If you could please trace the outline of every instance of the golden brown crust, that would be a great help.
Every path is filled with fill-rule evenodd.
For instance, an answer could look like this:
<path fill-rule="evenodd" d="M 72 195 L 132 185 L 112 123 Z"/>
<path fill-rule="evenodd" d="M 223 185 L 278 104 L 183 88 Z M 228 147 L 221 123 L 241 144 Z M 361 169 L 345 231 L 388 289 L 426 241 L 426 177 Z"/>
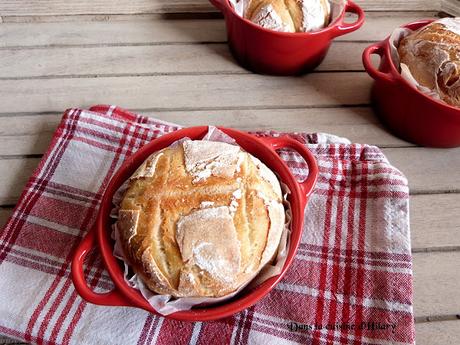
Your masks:
<path fill-rule="evenodd" d="M 254 277 L 257 272 L 272 259 L 276 252 L 284 225 L 285 215 L 279 183 L 274 174 L 258 160 L 232 145 L 202 141 L 187 141 L 174 147 L 165 149 L 149 157 L 131 178 L 120 207 L 117 225 L 125 255 L 136 273 L 140 275 L 150 289 L 161 294 L 170 294 L 176 297 L 195 296 L 220 297 L 230 293 Z"/>
<path fill-rule="evenodd" d="M 288 9 L 283 0 L 250 0 L 245 12 L 244 17 L 263 27 L 277 31 L 295 32 L 296 28 Z"/>
<path fill-rule="evenodd" d="M 330 5 L 328 0 L 249 0 L 244 12 L 244 17 L 263 27 L 277 31 L 292 32 L 305 32 L 317 30 L 327 26 L 330 20 Z"/>
<path fill-rule="evenodd" d="M 412 33 L 401 40 L 398 49 L 400 60 L 401 63 L 406 65 L 415 79 L 419 84 L 432 90 L 438 93 L 440 98 L 447 103 L 456 106 L 460 106 L 460 36 L 458 33 L 460 29 L 460 22 L 453 18 L 446 18 L 428 25 L 421 29 Z"/>

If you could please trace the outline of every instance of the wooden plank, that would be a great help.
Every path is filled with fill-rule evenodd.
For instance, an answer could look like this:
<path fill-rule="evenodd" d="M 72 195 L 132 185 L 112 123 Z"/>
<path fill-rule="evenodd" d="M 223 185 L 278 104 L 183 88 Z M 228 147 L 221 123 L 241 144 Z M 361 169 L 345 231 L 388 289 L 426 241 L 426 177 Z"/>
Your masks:
<path fill-rule="evenodd" d="M 21 341 L 16 340 L 0 335 L 0 344 L 3 345 L 27 345 L 27 343 L 19 342 Z"/>
<path fill-rule="evenodd" d="M 442 0 L 441 3 L 441 9 L 442 11 L 454 16 L 460 16 L 460 0 Z"/>
<path fill-rule="evenodd" d="M 9 155 L 22 155 L 43 154 L 51 141 L 52 136 L 58 125 L 61 115 L 53 115 L 49 114 L 36 116 L 0 117 L 0 155 L 6 156 Z"/>
<path fill-rule="evenodd" d="M 395 13 L 381 12 L 366 12 L 366 19 L 364 25 L 358 30 L 350 34 L 339 37 L 335 40 L 352 41 L 374 41 L 383 40 L 391 34 L 395 28 L 402 26 L 408 23 L 423 19 L 439 19 L 439 12 L 399 12 Z M 411 11 L 415 11 L 414 7 Z"/>
<path fill-rule="evenodd" d="M 159 44 L 169 42 L 191 43 L 208 42 L 222 42 L 226 40 L 224 21 L 220 19 L 172 19 L 148 18 L 133 16 L 128 16 L 129 19 L 119 20 L 89 21 L 47 22 L 3 23 L 0 27 L 0 47 L 23 46 L 92 45 L 123 44 Z M 31 35 L 35 36 L 34 40 Z"/>
<path fill-rule="evenodd" d="M 246 74 L 251 73 L 239 66 L 232 56 L 226 44 L 213 44 L 209 45 L 180 45 L 95 47 L 73 48 L 49 48 L 22 50 L 12 49 L 2 51 L 0 55 L 0 78 L 25 78 L 49 76 L 78 76 L 93 75 L 104 76 L 119 75 L 141 75 L 194 73 L 223 73 Z M 336 42 L 332 46 L 328 55 L 323 63 L 319 66 L 318 71 L 362 71 L 361 53 L 369 43 Z"/>
<path fill-rule="evenodd" d="M 458 263 L 460 259 L 460 251 L 454 252 L 418 253 L 413 255 L 414 283 L 414 311 L 416 317 L 435 315 L 454 315 L 459 313 L 460 307 L 460 299 L 458 299 L 458 283 L 460 279 L 460 272 L 458 269 Z"/>
<path fill-rule="evenodd" d="M 343 108 L 316 108 L 294 109 L 259 109 L 196 111 L 173 111 L 163 112 L 152 111 L 148 112 L 144 111 L 139 112 L 144 115 L 179 124 L 187 127 L 199 125 L 212 125 L 228 127 L 249 131 L 266 130 L 275 130 L 283 132 L 321 132 L 330 133 L 347 138 L 354 142 L 363 143 L 369 143 L 379 146 L 393 147 L 409 146 L 413 145 L 392 135 L 380 125 L 371 108 L 367 107 L 345 107 Z"/>
<path fill-rule="evenodd" d="M 151 18 L 147 19 L 143 18 L 129 17 L 129 20 L 91 21 L 86 21 L 83 26 L 81 21 L 70 22 L 18 23 L 3 23 L 0 27 L 0 47 L 23 46 L 92 45 L 123 44 L 160 44 L 170 42 L 190 43 L 213 42 L 224 42 L 226 38 L 224 22 L 222 19 L 202 19 L 182 20 Z"/>
<path fill-rule="evenodd" d="M 417 323 L 415 326 L 416 332 L 416 339 L 417 345 L 447 344 L 460 344 L 460 320 L 452 320 L 450 321 Z"/>
<path fill-rule="evenodd" d="M 303 132 L 325 132 L 349 138 L 352 142 L 368 143 L 384 147 L 407 146 L 411 145 L 390 134 L 379 124 L 371 109 L 367 107 L 353 108 L 332 108 L 280 109 L 260 110 L 256 109 L 240 110 L 186 111 L 141 112 L 145 115 L 186 126 L 194 126 L 202 124 L 230 127 L 248 131 L 265 130 L 274 130 L 286 132 L 298 131 Z M 0 117 L 0 155 L 27 155 L 44 153 L 61 118 L 61 114 L 49 114 L 37 115 L 9 116 Z"/>
<path fill-rule="evenodd" d="M 38 165 L 40 159 L 36 158 L 27 158 L 23 159 L 17 158 L 19 159 L 4 159 L 0 160 L 0 205 L 11 205 L 16 203 L 26 183 L 31 175 Z"/>
<path fill-rule="evenodd" d="M 5 225 L 7 220 L 11 214 L 13 209 L 11 208 L 1 208 L 0 206 L 0 229 Z M 2 339 L 1 340 L 1 335 L 0 338 L 0 344 Z"/>
<path fill-rule="evenodd" d="M 434 195 L 416 195 L 412 196 L 410 201 L 411 215 L 411 227 L 412 247 L 416 250 L 423 250 L 427 248 L 434 249 L 439 248 L 460 247 L 460 236 L 457 235 L 460 228 L 460 194 L 436 194 Z"/>
<path fill-rule="evenodd" d="M 4 22 L 0 27 L 0 47 L 42 46 L 109 45 L 122 45 L 127 44 L 146 45 L 172 43 L 226 42 L 225 23 L 222 19 L 167 19 L 149 16 L 123 16 L 101 20 L 97 18 L 93 20 L 83 19 L 66 22 L 36 22 L 14 23 Z M 369 41 L 380 40 L 387 36 L 396 27 L 409 22 L 424 18 L 433 18 L 438 14 L 434 12 L 399 12 L 390 14 L 378 12 L 366 13 L 366 22 L 361 29 L 350 34 L 337 38 L 336 41 Z M 75 17 L 64 17 L 70 20 Z"/>
<path fill-rule="evenodd" d="M 383 150 L 393 165 L 401 170 L 408 178 L 411 191 L 414 193 L 460 191 L 460 174 L 458 173 L 460 169 L 460 149 L 436 149 L 413 147 L 415 148 L 403 148 L 385 149 Z"/>
<path fill-rule="evenodd" d="M 54 76 L 109 75 L 138 75 L 161 74 L 190 73 L 250 73 L 237 64 L 232 57 L 226 44 L 212 44 L 210 45 L 168 45 L 146 46 L 125 46 L 70 48 L 49 48 L 22 50 L 13 49 L 1 51 L 0 60 L 0 78 L 12 77 L 16 78 L 29 77 Z M 339 65 L 341 61 L 334 61 L 327 68 L 331 69 Z"/>
<path fill-rule="evenodd" d="M 203 0 L 143 0 L 121 1 L 97 0 L 84 0 L 76 2 L 69 2 L 65 0 L 50 0 L 46 1 L 46 5 L 40 2 L 25 0 L 2 0 L 2 16 L 20 16 L 43 15 L 65 15 L 88 14 L 125 14 L 148 13 L 172 13 L 195 12 L 215 12 L 216 10 L 209 1 Z M 363 9 L 373 11 L 411 11 L 415 10 L 436 11 L 441 9 L 441 0 L 388 0 L 384 1 L 366 0 L 357 0 L 356 3 L 360 5 Z"/>
<path fill-rule="evenodd" d="M 122 101 L 124 108 L 137 109 L 171 109 L 260 108 L 287 108 L 311 106 L 320 107 L 335 105 L 357 105 L 369 103 L 369 92 L 372 79 L 363 72 L 354 72 L 350 73 L 316 73 L 297 78 L 265 76 L 252 74 L 244 75 L 195 75 L 139 77 L 67 78 L 36 80 L 0 80 L 0 102 L 3 113 L 22 112 L 46 112 L 61 111 L 66 108 L 74 106 L 86 107 L 93 104 L 102 103 L 116 104 Z"/>

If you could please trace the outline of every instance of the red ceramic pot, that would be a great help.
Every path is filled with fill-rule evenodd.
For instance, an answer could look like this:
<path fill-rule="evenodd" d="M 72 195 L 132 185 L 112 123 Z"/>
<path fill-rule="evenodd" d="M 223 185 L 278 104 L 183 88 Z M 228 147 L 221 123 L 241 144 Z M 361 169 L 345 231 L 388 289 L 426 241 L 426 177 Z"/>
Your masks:
<path fill-rule="evenodd" d="M 118 261 L 113 255 L 113 243 L 110 237 L 112 221 L 109 216 L 112 208 L 112 199 L 115 192 L 151 154 L 168 146 L 172 143 L 184 137 L 195 139 L 200 139 L 209 131 L 207 126 L 179 130 L 161 137 L 144 146 L 125 161 L 121 167 L 111 180 L 104 194 L 94 228 L 90 230 L 75 252 L 71 268 L 73 282 L 78 293 L 87 301 L 98 305 L 115 306 L 128 306 L 141 308 L 153 313 L 157 314 L 153 307 L 146 301 L 139 291 L 131 287 L 125 282 L 122 269 Z M 213 320 L 229 316 L 251 306 L 269 293 L 282 278 L 291 264 L 301 239 L 305 208 L 310 194 L 316 182 L 318 174 L 318 169 L 315 158 L 308 149 L 297 141 L 288 137 L 270 138 L 258 138 L 252 135 L 231 129 L 219 128 L 236 140 L 243 149 L 257 157 L 275 172 L 291 191 L 290 198 L 292 217 L 288 257 L 280 274 L 267 280 L 255 288 L 242 292 L 227 302 L 215 306 L 195 307 L 191 310 L 178 312 L 168 315 L 167 317 L 180 320 L 197 321 L 204 321 Z M 83 265 L 84 258 L 95 245 L 97 245 L 107 269 L 115 285 L 115 289 L 107 293 L 100 294 L 95 292 L 87 285 L 84 274 Z M 290 148 L 295 150 L 304 158 L 308 165 L 309 173 L 308 177 L 302 184 L 296 180 L 285 163 L 278 155 L 275 150 L 282 148 Z"/>
<path fill-rule="evenodd" d="M 403 78 L 391 58 L 389 38 L 383 41 L 372 45 L 365 49 L 363 56 L 363 64 L 369 75 L 375 80 L 372 90 L 372 101 L 381 120 L 394 134 L 406 140 L 420 145 L 432 147 L 455 147 L 460 146 L 460 109 L 449 105 L 441 101 L 432 98 L 421 92 Z M 412 30 L 416 30 L 432 22 L 432 20 L 422 20 L 402 26 Z M 371 62 L 371 54 L 378 54 L 381 59 L 379 69 L 375 68 Z"/>
<path fill-rule="evenodd" d="M 302 73 L 313 69 L 320 64 L 326 55 L 332 40 L 336 37 L 355 31 L 364 24 L 364 13 L 360 7 L 350 1 L 346 2 L 343 12 L 331 25 L 319 31 L 306 33 L 292 33 L 278 32 L 266 29 L 238 15 L 228 0 L 209 0 L 213 5 L 222 12 L 225 18 L 229 45 L 233 54 L 241 65 L 257 73 L 279 75 L 293 75 Z M 358 17 L 357 21 L 351 24 L 343 22 L 347 12 L 356 13 Z"/>

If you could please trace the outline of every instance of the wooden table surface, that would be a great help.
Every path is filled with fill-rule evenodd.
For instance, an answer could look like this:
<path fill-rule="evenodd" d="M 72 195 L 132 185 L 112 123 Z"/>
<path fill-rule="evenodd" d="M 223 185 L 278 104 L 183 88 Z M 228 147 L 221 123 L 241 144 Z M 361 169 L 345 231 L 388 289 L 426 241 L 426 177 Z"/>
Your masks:
<path fill-rule="evenodd" d="M 74 1 L 58 0 L 37 1 L 17 0 L 0 0 L 0 227 L 11 212 L 25 183 L 48 145 L 64 109 L 102 103 L 117 104 L 125 108 L 182 125 L 215 124 L 248 130 L 269 129 L 285 131 L 327 132 L 346 137 L 355 142 L 379 145 L 393 164 L 405 173 L 409 180 L 411 192 L 411 224 L 414 272 L 416 336 L 418 344 L 460 344 L 460 269 L 460 149 L 439 150 L 416 147 L 389 134 L 378 122 L 370 106 L 369 93 L 372 80 L 363 70 L 360 53 L 370 43 L 383 38 L 395 27 L 412 20 L 438 16 L 441 0 L 365 0 L 357 1 L 367 12 L 366 24 L 361 30 L 336 40 L 323 64 L 313 73 L 300 77 L 271 77 L 252 74 L 237 65 L 227 49 L 224 21 L 205 0 L 133 0 L 129 1 L 91 0 Z M 448 5 L 455 9 L 456 0 L 450 0 Z M 0 343 L 12 343 L 8 339 L 0 337 Z"/>

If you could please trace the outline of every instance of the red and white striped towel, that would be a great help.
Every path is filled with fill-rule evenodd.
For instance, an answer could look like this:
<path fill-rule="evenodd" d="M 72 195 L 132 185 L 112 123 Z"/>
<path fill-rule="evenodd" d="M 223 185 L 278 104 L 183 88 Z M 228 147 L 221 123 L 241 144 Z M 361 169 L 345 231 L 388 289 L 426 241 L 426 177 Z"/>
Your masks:
<path fill-rule="evenodd" d="M 74 249 L 93 223 L 101 197 L 111 176 L 128 156 L 150 140 L 181 127 L 133 114 L 115 107 L 97 106 L 89 110 L 73 109 L 66 111 L 49 148 L 24 190 L 13 214 L 0 234 L 0 334 L 34 343 L 47 344 L 290 344 L 410 344 L 414 342 L 414 330 L 412 306 L 412 271 L 408 215 L 408 190 L 406 178 L 389 163 L 378 148 L 361 144 L 331 143 L 324 135 L 296 133 L 290 135 L 308 146 L 317 157 L 320 169 L 319 181 L 307 208 L 302 242 L 293 264 L 284 278 L 268 296 L 254 306 L 232 317 L 214 322 L 179 322 L 152 315 L 139 309 L 119 307 L 102 307 L 85 303 L 76 293 L 69 276 L 70 262 Z M 96 252 L 89 259 L 89 281 L 96 291 L 110 290 L 112 284 Z M 300 178 L 307 172 L 301 159 L 293 152 L 281 152 L 282 157 Z M 273 132 L 265 132 L 258 135 L 278 135 Z"/>

